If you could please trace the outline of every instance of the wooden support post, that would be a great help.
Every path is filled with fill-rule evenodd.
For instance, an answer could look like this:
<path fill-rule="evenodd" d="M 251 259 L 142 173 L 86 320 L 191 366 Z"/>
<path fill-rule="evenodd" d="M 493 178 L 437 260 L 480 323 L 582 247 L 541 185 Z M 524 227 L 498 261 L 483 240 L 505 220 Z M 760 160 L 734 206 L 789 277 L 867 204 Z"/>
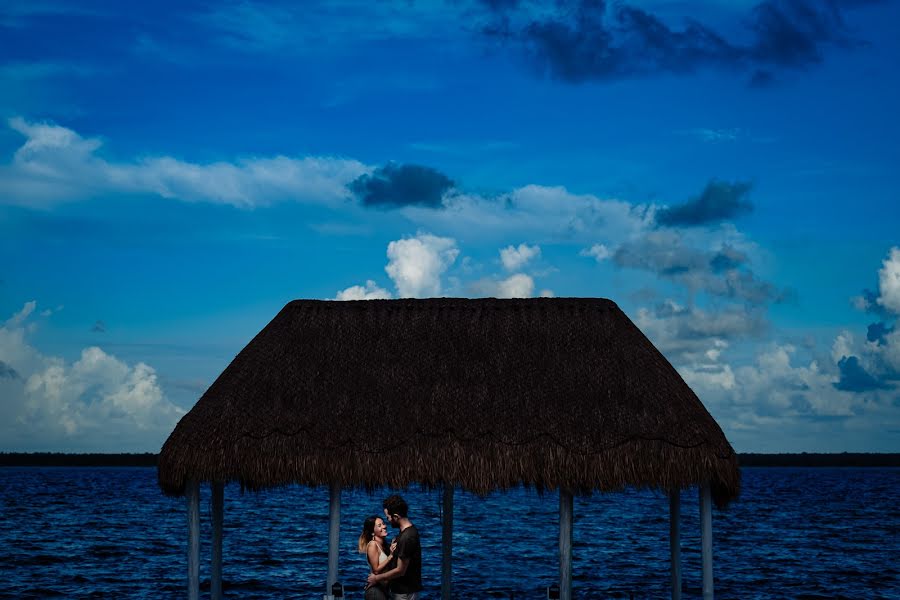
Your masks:
<path fill-rule="evenodd" d="M 700 492 L 701 534 L 702 585 L 702 592 L 703 600 L 713 600 L 714 596 L 713 581 L 713 560 L 711 495 L 709 483 L 705 482 L 701 487 Z"/>
<path fill-rule="evenodd" d="M 338 579 L 339 535 L 341 500 L 341 485 L 333 482 L 330 486 L 329 517 L 328 554 L 328 564 L 327 585 L 325 594 L 327 598 L 332 598 L 331 594 L 332 586 Z"/>
<path fill-rule="evenodd" d="M 222 600 L 223 593 L 222 578 L 222 556 L 224 493 L 224 482 L 211 482 L 212 506 L 212 546 L 211 569 L 211 600 Z"/>
<path fill-rule="evenodd" d="M 442 554 L 441 587 L 441 600 L 451 600 L 452 588 L 452 551 L 453 517 L 454 488 L 453 484 L 445 482 L 443 491 Z"/>
<path fill-rule="evenodd" d="M 573 497 L 571 491 L 560 488 L 560 518 L 559 523 L 560 527 L 559 542 L 560 561 L 559 565 L 560 575 L 560 600 L 572 600 L 572 556 L 573 534 Z"/>
<path fill-rule="evenodd" d="M 186 495 L 188 514 L 188 600 L 199 600 L 199 590 L 200 586 L 199 575 L 200 551 L 200 538 L 199 481 L 189 480 L 186 484 Z"/>
<path fill-rule="evenodd" d="M 672 600 L 681 600 L 681 564 L 680 541 L 680 489 L 675 489 L 670 492 L 670 545 L 671 567 L 671 594 Z"/>

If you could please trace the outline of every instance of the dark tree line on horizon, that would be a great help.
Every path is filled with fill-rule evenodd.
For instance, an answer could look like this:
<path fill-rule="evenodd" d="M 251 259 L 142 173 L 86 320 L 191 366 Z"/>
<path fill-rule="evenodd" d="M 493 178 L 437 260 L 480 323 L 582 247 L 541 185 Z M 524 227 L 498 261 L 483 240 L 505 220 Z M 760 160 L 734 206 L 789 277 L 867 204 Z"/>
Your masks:
<path fill-rule="evenodd" d="M 37 452 L 35 453 L 0 453 L 0 466 L 47 466 L 88 467 L 107 466 L 114 467 L 157 467 L 158 453 L 61 453 Z"/>

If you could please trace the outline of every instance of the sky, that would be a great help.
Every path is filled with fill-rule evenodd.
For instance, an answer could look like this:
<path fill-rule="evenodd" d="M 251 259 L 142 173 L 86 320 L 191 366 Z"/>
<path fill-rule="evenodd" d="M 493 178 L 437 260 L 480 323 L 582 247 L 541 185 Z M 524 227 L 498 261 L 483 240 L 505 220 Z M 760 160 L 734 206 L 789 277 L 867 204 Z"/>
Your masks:
<path fill-rule="evenodd" d="M 737 452 L 900 452 L 900 61 L 900 3 L 886 0 L 630 0 L 438 0 L 295 2 L 119 2 L 5 0 L 0 15 L 0 451 L 157 452 L 176 423 L 235 356 L 290 300 L 425 297 L 601 297 L 613 299 L 673 364 L 711 412 Z"/>

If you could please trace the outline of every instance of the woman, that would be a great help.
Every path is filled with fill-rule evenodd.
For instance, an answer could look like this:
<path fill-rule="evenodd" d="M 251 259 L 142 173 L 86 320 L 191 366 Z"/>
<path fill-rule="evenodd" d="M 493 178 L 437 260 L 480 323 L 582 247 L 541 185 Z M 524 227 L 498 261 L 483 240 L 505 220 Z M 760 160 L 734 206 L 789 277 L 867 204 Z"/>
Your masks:
<path fill-rule="evenodd" d="M 386 570 L 391 561 L 394 545 L 392 544 L 386 555 L 385 550 L 387 529 L 381 517 L 371 516 L 365 520 L 362 533 L 358 541 L 358 549 L 360 553 L 365 553 L 371 572 L 377 574 Z M 387 585 L 376 585 L 367 587 L 365 594 L 365 600 L 387 600 Z"/>

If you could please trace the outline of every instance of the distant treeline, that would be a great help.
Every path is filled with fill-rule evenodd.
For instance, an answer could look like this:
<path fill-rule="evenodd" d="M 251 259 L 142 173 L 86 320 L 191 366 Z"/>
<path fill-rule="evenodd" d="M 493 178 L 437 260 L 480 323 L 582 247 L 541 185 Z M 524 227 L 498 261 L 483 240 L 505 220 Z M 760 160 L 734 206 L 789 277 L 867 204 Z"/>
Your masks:
<path fill-rule="evenodd" d="M 776 454 L 746 453 L 738 454 L 739 464 L 744 467 L 764 466 L 769 467 L 900 467 L 900 453 L 786 453 Z"/>
<path fill-rule="evenodd" d="M 146 467 L 156 467 L 158 460 L 158 454 L 153 453 L 5 453 L 0 453 L 0 466 L 71 466 L 75 467 L 86 466 Z"/>
<path fill-rule="evenodd" d="M 744 453 L 738 455 L 739 464 L 744 467 L 900 467 L 900 453 L 804 453 L 778 454 Z M 81 454 L 59 453 L 0 453 L 0 466 L 114 466 L 153 467 L 157 465 L 158 455 L 154 453 L 108 454 L 97 453 Z"/>

